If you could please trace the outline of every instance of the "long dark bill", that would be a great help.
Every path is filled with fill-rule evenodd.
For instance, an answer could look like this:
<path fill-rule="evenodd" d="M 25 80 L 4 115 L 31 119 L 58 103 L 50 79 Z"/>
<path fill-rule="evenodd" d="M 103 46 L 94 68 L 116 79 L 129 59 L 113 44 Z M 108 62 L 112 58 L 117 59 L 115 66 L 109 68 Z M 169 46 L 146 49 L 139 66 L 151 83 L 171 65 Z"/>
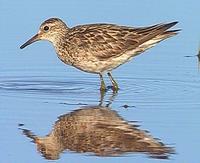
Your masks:
<path fill-rule="evenodd" d="M 19 48 L 22 49 L 31 44 L 34 42 L 38 41 L 39 39 L 39 35 L 37 34 L 34 36 L 26 42 Z"/>

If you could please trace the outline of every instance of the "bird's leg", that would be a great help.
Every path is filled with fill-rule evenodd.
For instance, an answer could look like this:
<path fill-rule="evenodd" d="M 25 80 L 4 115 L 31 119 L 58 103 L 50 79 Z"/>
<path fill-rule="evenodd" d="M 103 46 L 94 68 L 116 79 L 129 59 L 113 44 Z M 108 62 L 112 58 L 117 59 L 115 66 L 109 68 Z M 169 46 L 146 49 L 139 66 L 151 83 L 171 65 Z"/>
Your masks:
<path fill-rule="evenodd" d="M 113 91 L 117 92 L 119 89 L 117 82 L 115 81 L 110 72 L 107 73 L 110 79 L 113 86 Z"/>
<path fill-rule="evenodd" d="M 109 107 L 115 99 L 115 98 L 118 94 L 118 92 L 117 91 L 113 91 L 111 97 L 110 95 L 107 105 L 106 103 L 106 107 Z"/>
<path fill-rule="evenodd" d="M 106 89 L 105 82 L 104 82 L 102 74 L 99 74 L 101 83 L 100 90 L 101 92 L 105 92 Z"/>
<path fill-rule="evenodd" d="M 104 101 L 105 94 L 106 94 L 105 90 L 100 90 L 100 97 L 99 106 L 102 106 Z"/>

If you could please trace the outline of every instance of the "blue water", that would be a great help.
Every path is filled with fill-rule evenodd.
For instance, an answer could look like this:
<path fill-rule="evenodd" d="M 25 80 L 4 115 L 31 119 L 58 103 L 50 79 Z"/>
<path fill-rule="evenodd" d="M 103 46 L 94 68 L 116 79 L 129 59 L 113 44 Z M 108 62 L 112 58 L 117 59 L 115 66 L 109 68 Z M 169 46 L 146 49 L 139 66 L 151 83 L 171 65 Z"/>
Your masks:
<path fill-rule="evenodd" d="M 108 91 L 102 100 L 103 106 L 107 105 L 121 117 L 126 123 L 138 125 L 141 131 L 147 130 L 153 138 L 159 138 L 161 142 L 175 150 L 175 154 L 169 154 L 169 159 L 159 159 L 151 158 L 148 153 L 135 152 L 125 153 L 117 157 L 103 157 L 88 153 L 81 153 L 73 151 L 65 151 L 56 162 L 114 162 L 175 162 L 190 162 L 195 163 L 199 162 L 198 158 L 200 142 L 200 118 L 200 104 L 199 100 L 200 92 L 200 75 L 197 55 L 200 42 L 200 35 L 199 10 L 200 2 L 196 0 L 190 1 L 161 1 L 155 0 L 151 2 L 147 0 L 135 1 L 130 0 L 118 2 L 113 0 L 89 1 L 76 0 L 70 1 L 41 1 L 37 0 L 31 1 L 12 1 L 0 0 L 1 33 L 0 78 L 0 143 L 1 147 L 0 154 L 0 163 L 50 162 L 37 151 L 36 145 L 23 133 L 21 129 L 27 129 L 39 136 L 45 136 L 51 131 L 59 116 L 70 113 L 84 106 L 99 105 L 101 98 L 99 91 L 99 77 L 95 75 L 81 72 L 71 67 L 63 65 L 56 56 L 52 45 L 47 42 L 38 42 L 22 50 L 18 47 L 36 33 L 41 22 L 50 17 L 58 17 L 63 19 L 70 27 L 80 24 L 103 22 L 134 26 L 145 26 L 161 22 L 167 22 L 178 20 L 179 24 L 175 28 L 183 29 L 180 34 L 163 42 L 114 71 L 113 75 L 120 85 L 120 91 L 112 99 L 112 90 Z M 106 82 L 109 86 L 109 81 L 106 77 Z"/>

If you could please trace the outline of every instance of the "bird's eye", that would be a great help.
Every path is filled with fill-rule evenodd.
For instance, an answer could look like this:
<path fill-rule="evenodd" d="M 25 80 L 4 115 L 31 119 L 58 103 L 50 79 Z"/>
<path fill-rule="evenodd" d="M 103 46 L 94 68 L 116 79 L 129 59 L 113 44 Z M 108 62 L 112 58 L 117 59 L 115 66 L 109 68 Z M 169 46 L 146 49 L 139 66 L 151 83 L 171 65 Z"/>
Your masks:
<path fill-rule="evenodd" d="M 48 25 L 47 27 L 46 25 L 43 29 L 45 30 L 43 31 L 48 31 L 49 29 Z"/>

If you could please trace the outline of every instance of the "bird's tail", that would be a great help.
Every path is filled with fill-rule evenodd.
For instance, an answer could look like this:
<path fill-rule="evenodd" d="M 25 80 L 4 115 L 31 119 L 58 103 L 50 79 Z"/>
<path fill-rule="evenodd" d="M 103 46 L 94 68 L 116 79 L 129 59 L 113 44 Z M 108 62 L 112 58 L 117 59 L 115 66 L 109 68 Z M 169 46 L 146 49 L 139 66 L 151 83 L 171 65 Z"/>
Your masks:
<path fill-rule="evenodd" d="M 140 44 L 138 49 L 142 51 L 145 49 L 146 50 L 154 46 L 158 43 L 164 40 L 177 34 L 180 30 L 181 29 L 173 30 L 167 30 L 170 28 L 178 23 L 179 22 L 171 22 L 173 23 L 161 24 L 156 26 L 154 30 L 156 31 L 151 33 L 153 33 L 152 35 L 150 34 L 152 36 L 148 36 L 146 37 L 151 37 L 151 39 L 144 40 L 144 41 L 141 45 Z"/>
<path fill-rule="evenodd" d="M 178 34 L 179 29 L 177 30 L 167 30 L 177 24 L 179 22 L 170 22 L 172 23 L 160 24 L 153 26 L 153 28 L 150 27 L 149 30 L 152 32 L 148 32 L 151 34 L 148 34 L 139 41 L 144 43 L 148 42 L 152 42 L 151 41 L 155 43 L 157 43 L 165 39 L 175 35 Z"/>

